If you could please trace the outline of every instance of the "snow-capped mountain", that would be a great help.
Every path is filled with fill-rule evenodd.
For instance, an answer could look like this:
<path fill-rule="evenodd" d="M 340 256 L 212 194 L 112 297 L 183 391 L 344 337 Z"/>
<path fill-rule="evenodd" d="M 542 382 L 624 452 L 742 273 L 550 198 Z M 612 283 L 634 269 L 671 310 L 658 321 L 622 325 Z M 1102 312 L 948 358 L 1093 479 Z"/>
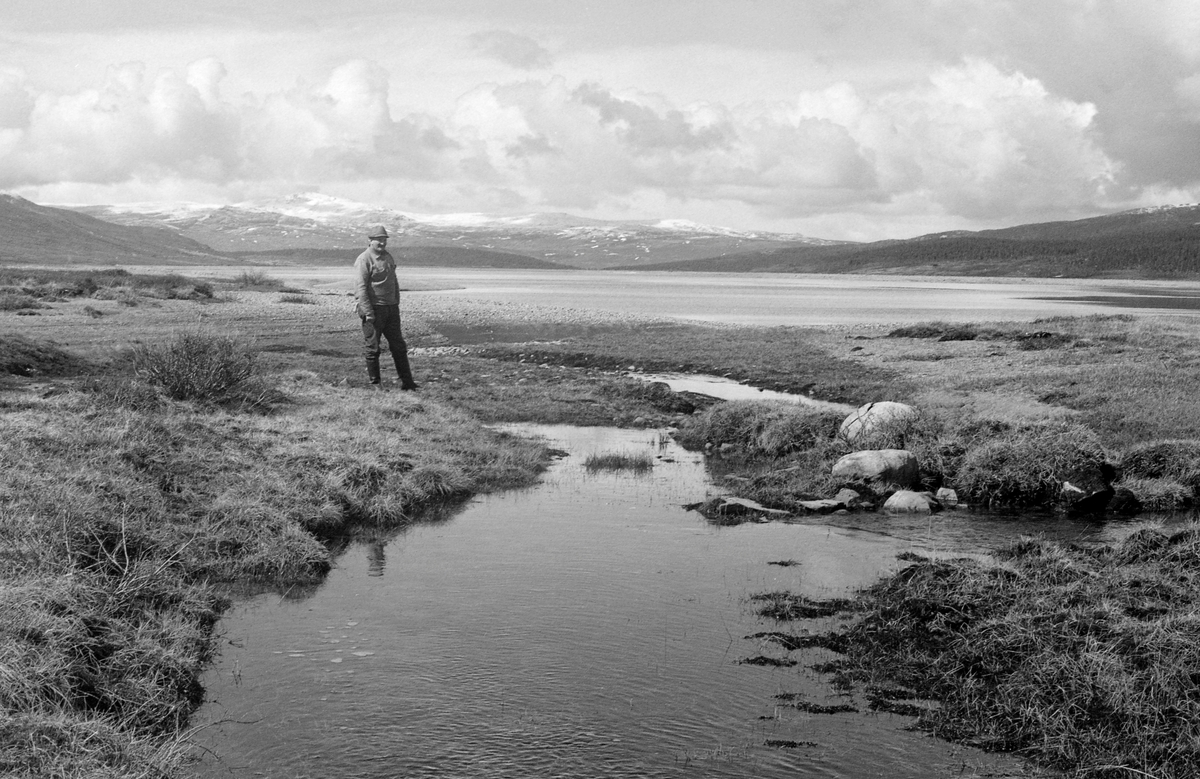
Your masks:
<path fill-rule="evenodd" d="M 383 224 L 394 234 L 393 246 L 457 247 L 519 255 L 576 267 L 601 268 L 713 257 L 785 247 L 827 245 L 838 243 L 794 234 L 743 232 L 676 219 L 635 221 L 604 221 L 557 213 L 500 216 L 479 213 L 421 214 L 386 209 L 316 193 L 305 193 L 277 199 L 244 202 L 233 205 L 173 204 L 134 204 L 76 207 L 79 212 L 124 225 L 166 227 L 219 251 L 254 252 L 294 249 L 348 249 L 365 245 L 365 235 L 372 225 Z"/>

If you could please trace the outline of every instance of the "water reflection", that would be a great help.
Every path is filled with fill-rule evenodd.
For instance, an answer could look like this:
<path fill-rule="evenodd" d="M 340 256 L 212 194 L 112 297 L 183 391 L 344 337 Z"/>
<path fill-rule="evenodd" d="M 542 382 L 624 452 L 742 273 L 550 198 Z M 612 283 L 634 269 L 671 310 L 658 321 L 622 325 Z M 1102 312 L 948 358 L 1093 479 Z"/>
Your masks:
<path fill-rule="evenodd" d="M 386 563 L 386 544 L 381 541 L 375 541 L 367 544 L 368 575 L 374 577 L 379 577 L 383 576 Z"/>

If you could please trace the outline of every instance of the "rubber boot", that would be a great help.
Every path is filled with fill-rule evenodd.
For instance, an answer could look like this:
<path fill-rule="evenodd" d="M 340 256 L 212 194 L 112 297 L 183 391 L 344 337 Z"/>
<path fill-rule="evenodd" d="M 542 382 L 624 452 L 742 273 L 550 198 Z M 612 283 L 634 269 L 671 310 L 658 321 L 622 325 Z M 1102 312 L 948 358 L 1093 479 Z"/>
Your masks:
<path fill-rule="evenodd" d="M 401 382 L 401 390 L 415 390 L 419 387 L 414 380 L 406 350 L 394 356 L 394 360 L 396 369 Z"/>
<path fill-rule="evenodd" d="M 381 386 L 381 375 L 380 364 L 378 358 L 374 359 L 367 358 L 366 363 L 368 377 L 370 385 Z"/>

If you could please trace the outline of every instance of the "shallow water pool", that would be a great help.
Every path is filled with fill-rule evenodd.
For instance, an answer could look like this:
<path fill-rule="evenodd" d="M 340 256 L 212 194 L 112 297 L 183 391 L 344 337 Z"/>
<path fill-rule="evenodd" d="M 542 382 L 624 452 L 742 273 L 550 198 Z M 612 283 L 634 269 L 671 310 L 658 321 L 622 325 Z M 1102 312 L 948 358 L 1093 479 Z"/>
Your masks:
<path fill-rule="evenodd" d="M 773 523 L 718 527 L 681 507 L 711 492 L 701 457 L 681 450 L 657 432 L 593 428 L 531 427 L 571 454 L 554 465 L 538 487 L 477 498 L 455 515 L 413 525 L 388 536 L 348 544 L 325 584 L 308 592 L 260 595 L 239 603 L 223 620 L 223 655 L 205 679 L 209 701 L 194 720 L 206 757 L 191 770 L 198 777 L 912 777 L 1015 773 L 1016 761 L 955 746 L 906 729 L 912 718 L 875 713 L 808 714 L 789 707 L 775 695 L 795 692 L 816 703 L 844 703 L 808 665 L 823 658 L 820 650 L 790 653 L 750 635 L 771 630 L 819 631 L 833 624 L 822 620 L 783 626 L 755 614 L 750 595 L 786 589 L 817 597 L 840 596 L 897 568 L 896 553 L 945 545 L 929 521 L 905 520 L 888 533 L 887 519 L 862 527 Z M 590 453 L 647 452 L 657 459 L 650 474 L 588 472 L 583 463 Z M 799 661 L 794 667 L 764 667 L 741 662 L 757 656 Z"/>

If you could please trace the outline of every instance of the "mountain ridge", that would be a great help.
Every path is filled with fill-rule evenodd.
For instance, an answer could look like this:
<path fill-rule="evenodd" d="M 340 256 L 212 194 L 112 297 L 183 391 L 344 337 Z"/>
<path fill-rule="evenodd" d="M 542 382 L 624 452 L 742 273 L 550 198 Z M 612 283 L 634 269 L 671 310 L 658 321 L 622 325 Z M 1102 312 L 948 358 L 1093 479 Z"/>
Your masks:
<path fill-rule="evenodd" d="M 498 216 L 478 213 L 426 215 L 380 208 L 315 193 L 305 193 L 282 198 L 229 205 L 181 204 L 131 204 L 120 206 L 75 206 L 79 212 L 124 225 L 165 227 L 223 252 L 273 251 L 283 249 L 336 249 L 365 244 L 365 234 L 372 225 L 383 223 L 396 233 L 392 246 L 458 248 L 525 256 L 561 265 L 595 269 L 646 262 L 646 258 L 684 260 L 732 254 L 751 250 L 840 243 L 801 235 L 754 232 L 707 226 L 679 219 L 608 221 L 555 213 Z"/>
<path fill-rule="evenodd" d="M 409 264 L 453 267 L 822 273 L 899 273 L 934 275 L 1168 278 L 1200 276 L 1200 204 L 1135 209 L 1072 221 L 1032 223 L 982 231 L 951 231 L 866 243 L 838 242 L 793 235 L 745 232 L 670 219 L 611 222 L 558 213 L 499 216 L 478 213 L 415 215 L 310 193 L 234 206 L 197 204 L 55 207 L 38 205 L 13 195 L 0 195 L 0 262 L 171 264 L 340 264 L 360 250 L 371 225 L 384 222 L 396 232 L 391 251 Z"/>

